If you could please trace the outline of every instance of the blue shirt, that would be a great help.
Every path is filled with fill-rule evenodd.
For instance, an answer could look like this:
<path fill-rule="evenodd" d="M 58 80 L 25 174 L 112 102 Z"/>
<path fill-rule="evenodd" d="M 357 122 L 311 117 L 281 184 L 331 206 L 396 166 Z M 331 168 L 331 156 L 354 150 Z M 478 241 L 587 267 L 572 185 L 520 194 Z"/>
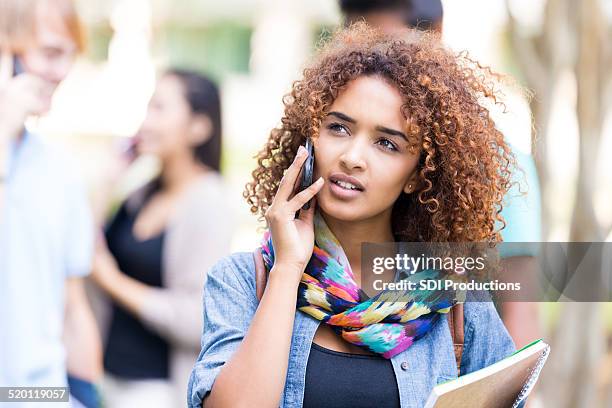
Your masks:
<path fill-rule="evenodd" d="M 538 244 L 528 244 L 542 242 L 541 213 L 541 196 L 535 163 L 532 156 L 524 153 L 517 149 L 512 149 L 516 159 L 518 169 L 514 169 L 512 176 L 513 185 L 504 197 L 504 204 L 501 214 L 505 220 L 506 226 L 501 232 L 504 243 L 513 243 L 504 246 L 503 242 L 500 246 L 500 257 L 505 258 L 515 256 L 538 256 Z M 501 223 L 497 222 L 497 228 L 501 227 Z"/>
<path fill-rule="evenodd" d="M 74 175 L 66 165 L 66 158 L 44 143 L 34 135 L 26 133 L 18 143 L 14 143 L 9 153 L 8 181 L 4 187 L 3 201 L 0 207 L 0 386 L 66 386 L 65 354 L 62 338 L 65 304 L 65 284 L 67 278 L 86 275 L 89 271 L 93 246 L 93 229 L 91 216 L 84 191 Z"/>
<path fill-rule="evenodd" d="M 202 348 L 190 378 L 188 390 L 188 403 L 191 408 L 201 407 L 202 400 L 212 388 L 213 384 L 223 365 L 230 360 L 246 334 L 258 305 L 255 283 L 255 268 L 252 253 L 235 253 L 219 261 L 208 273 L 204 291 L 204 324 L 201 344 Z M 437 384 L 457 377 L 457 370 L 450 331 L 444 314 L 427 334 L 406 350 L 391 359 L 402 408 L 422 408 L 433 387 Z M 491 302 L 467 302 L 464 307 L 465 329 L 464 351 L 461 363 L 462 374 L 471 372 L 492 364 L 510 355 L 516 348 Z M 281 407 L 300 407 L 303 402 L 306 367 L 313 339 L 320 322 L 301 311 L 296 311 L 290 350 L 288 369 L 283 393 L 281 397 Z"/>

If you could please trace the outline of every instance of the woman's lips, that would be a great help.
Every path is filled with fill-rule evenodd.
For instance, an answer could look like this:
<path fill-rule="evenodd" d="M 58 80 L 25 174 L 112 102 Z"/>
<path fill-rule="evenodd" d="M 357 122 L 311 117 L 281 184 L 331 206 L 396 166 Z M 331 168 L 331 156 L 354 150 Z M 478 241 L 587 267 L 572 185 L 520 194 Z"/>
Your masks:
<path fill-rule="evenodd" d="M 329 188 L 332 195 L 339 199 L 346 200 L 353 199 L 357 197 L 361 194 L 363 194 L 363 191 L 356 189 L 351 189 L 343 187 L 339 185 L 333 181 L 327 183 Z"/>
<path fill-rule="evenodd" d="M 365 190 L 365 188 L 361 181 L 357 177 L 350 176 L 341 172 L 334 172 L 329 177 L 330 182 L 338 182 L 341 184 L 345 183 L 346 184 L 350 184 L 354 187 L 361 191 Z"/>

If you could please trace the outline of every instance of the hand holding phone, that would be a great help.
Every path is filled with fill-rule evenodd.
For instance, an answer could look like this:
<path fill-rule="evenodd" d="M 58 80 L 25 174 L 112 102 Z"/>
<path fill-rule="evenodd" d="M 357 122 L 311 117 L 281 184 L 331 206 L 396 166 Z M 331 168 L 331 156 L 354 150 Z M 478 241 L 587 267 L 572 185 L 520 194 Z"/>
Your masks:
<path fill-rule="evenodd" d="M 6 140 L 19 136 L 23 130 L 24 123 L 28 116 L 35 115 L 41 115 L 47 112 L 50 108 L 54 88 L 53 84 L 35 75 L 25 72 L 19 58 L 12 54 L 3 50 L 0 56 L 0 132 L 0 136 Z"/>
<path fill-rule="evenodd" d="M 313 183 L 314 163 L 314 151 L 312 142 L 310 138 L 307 138 L 305 144 L 305 148 L 308 154 L 308 156 L 304 164 L 301 177 L 299 191 L 302 191 L 309 187 Z M 303 205 L 302 210 L 309 210 L 311 202 L 309 201 Z"/>
<path fill-rule="evenodd" d="M 300 187 L 303 181 L 308 182 L 309 174 L 313 171 L 308 171 L 301 175 L 299 171 L 303 171 L 305 162 L 312 157 L 304 146 L 300 146 L 291 164 L 284 172 L 273 200 L 266 211 L 265 216 L 273 241 L 275 257 L 275 265 L 270 275 L 270 279 L 289 279 L 298 285 L 303 271 L 312 255 L 314 240 L 314 201 L 307 210 L 303 210 L 306 203 L 313 199 L 323 186 L 325 181 L 322 177 L 315 181 L 306 189 L 296 194 L 296 190 Z M 283 271 L 278 278 L 274 278 L 277 266 Z"/>

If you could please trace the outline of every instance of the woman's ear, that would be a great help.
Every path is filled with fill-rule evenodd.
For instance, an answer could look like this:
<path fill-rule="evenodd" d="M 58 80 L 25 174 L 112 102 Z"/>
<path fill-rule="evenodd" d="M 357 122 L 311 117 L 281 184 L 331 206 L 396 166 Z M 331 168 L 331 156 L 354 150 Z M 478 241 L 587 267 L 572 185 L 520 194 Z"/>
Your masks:
<path fill-rule="evenodd" d="M 420 178 L 418 174 L 419 173 L 415 171 L 409 178 L 406 183 L 403 189 L 403 193 L 410 194 L 418 190 L 420 182 Z"/>
<path fill-rule="evenodd" d="M 191 145 L 195 146 L 200 145 L 207 141 L 212 135 L 213 127 L 212 122 L 209 116 L 204 114 L 195 114 L 191 121 L 189 136 L 189 140 Z"/>

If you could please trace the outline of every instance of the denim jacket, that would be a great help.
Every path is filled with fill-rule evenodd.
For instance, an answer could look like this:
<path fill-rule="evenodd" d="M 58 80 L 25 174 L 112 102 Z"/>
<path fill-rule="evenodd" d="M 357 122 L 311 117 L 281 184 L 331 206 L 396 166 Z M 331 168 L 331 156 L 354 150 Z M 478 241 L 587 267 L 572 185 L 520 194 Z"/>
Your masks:
<path fill-rule="evenodd" d="M 225 363 L 229 361 L 245 336 L 258 305 L 255 283 L 255 268 L 252 252 L 233 254 L 220 260 L 208 273 L 204 291 L 204 323 L 201 344 L 202 348 L 189 380 L 188 395 L 188 406 L 192 408 L 201 407 L 203 398 L 210 392 L 216 377 Z M 397 383 L 402 408 L 419 408 L 423 407 L 433 387 L 437 384 L 457 377 L 457 370 L 450 331 L 444 314 L 425 336 L 391 359 Z M 492 302 L 469 302 L 470 296 L 464 306 L 465 332 L 464 349 L 461 364 L 462 375 L 488 366 L 510 355 L 516 349 Z M 306 368 L 312 341 L 320 322 L 301 311 L 296 311 L 290 350 L 288 369 L 280 406 L 284 408 L 301 407 L 303 402 Z"/>

